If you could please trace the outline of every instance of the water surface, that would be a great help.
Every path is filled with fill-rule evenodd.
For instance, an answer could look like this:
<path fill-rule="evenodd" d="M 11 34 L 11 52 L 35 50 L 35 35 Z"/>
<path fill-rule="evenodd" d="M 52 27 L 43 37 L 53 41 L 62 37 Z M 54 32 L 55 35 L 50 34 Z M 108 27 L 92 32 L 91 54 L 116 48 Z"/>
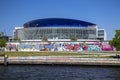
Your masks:
<path fill-rule="evenodd" d="M 0 66 L 0 80 L 120 80 L 120 67 L 107 67 L 91 66 L 50 66 L 32 65 L 34 66 L 30 65 L 21 66 L 19 65 L 11 65 L 6 67 L 4 66 Z"/>

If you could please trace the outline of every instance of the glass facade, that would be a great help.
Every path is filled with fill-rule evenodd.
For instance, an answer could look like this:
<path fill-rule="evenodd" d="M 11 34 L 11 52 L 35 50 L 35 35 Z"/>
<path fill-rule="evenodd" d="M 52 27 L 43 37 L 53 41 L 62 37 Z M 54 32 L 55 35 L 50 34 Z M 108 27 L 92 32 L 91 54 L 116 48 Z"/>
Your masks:
<path fill-rule="evenodd" d="M 57 27 L 37 27 L 29 28 L 17 29 L 16 31 L 16 35 L 22 40 L 36 40 L 34 39 L 38 40 L 42 39 L 45 35 L 48 39 L 71 39 L 72 37 L 76 37 L 78 39 L 96 39 L 96 27 L 92 27 L 82 28 L 78 27 L 80 28 L 76 27 L 59 27 L 55 26 Z"/>
<path fill-rule="evenodd" d="M 104 36 L 104 30 L 98 30 L 98 36 Z"/>
<path fill-rule="evenodd" d="M 98 29 L 98 39 L 101 40 L 106 40 L 106 33 L 104 29 Z"/>

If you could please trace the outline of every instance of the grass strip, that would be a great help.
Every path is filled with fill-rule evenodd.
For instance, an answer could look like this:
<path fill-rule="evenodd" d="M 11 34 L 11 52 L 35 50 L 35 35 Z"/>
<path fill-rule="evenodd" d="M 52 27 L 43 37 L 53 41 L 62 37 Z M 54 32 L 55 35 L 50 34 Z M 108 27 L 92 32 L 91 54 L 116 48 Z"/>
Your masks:
<path fill-rule="evenodd" d="M 81 52 L 83 53 L 77 52 L 4 52 L 6 54 L 9 56 L 14 57 L 20 57 L 33 56 L 71 56 L 83 58 L 112 58 L 115 56 L 111 56 L 111 54 L 114 55 L 112 54 L 116 55 L 116 51 L 115 53 L 108 53 L 110 54 L 106 53 L 108 54 L 104 53 L 89 53 Z M 3 55 L 3 52 L 1 52 L 0 51 L 0 55 Z M 120 54 L 119 52 L 118 54 Z"/>

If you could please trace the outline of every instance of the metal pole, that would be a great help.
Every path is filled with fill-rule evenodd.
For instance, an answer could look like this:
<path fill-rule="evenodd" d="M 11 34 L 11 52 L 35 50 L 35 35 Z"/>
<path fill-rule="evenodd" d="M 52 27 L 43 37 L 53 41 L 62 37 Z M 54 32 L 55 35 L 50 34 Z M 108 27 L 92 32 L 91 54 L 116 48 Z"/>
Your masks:
<path fill-rule="evenodd" d="M 8 56 L 9 55 L 5 54 L 5 52 L 3 48 L 4 60 L 4 66 L 7 66 L 8 64 Z"/>

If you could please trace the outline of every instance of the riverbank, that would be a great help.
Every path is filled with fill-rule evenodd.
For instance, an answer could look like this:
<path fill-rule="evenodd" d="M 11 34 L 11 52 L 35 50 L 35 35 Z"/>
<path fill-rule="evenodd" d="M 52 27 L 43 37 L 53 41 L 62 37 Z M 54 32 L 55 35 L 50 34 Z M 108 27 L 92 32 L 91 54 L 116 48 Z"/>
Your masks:
<path fill-rule="evenodd" d="M 32 57 L 32 56 L 30 57 L 8 57 L 7 61 L 8 65 L 14 65 L 12 64 L 16 65 L 14 64 L 22 65 L 20 64 L 24 65 L 23 64 L 25 65 L 28 64 L 26 65 L 31 64 L 37 64 L 42 65 L 40 64 L 44 65 L 43 64 L 47 65 L 45 64 L 54 65 L 96 65 L 100 66 L 98 65 L 103 66 L 120 66 L 120 59 L 108 58 L 82 58 L 70 56 L 69 57 L 65 56 L 64 57 L 62 56 L 36 56 Z M 4 64 L 4 57 L 0 57 L 0 64 Z"/>
<path fill-rule="evenodd" d="M 96 65 L 105 66 L 103 65 L 108 66 L 120 66 L 120 59 L 115 57 L 117 55 L 115 54 L 120 54 L 119 52 L 101 52 L 97 53 L 99 52 L 88 53 L 72 52 L 73 53 L 69 52 L 71 53 L 67 52 L 7 52 L 3 53 L 5 54 L 9 57 L 5 59 L 4 56 L 1 56 L 0 59 L 0 64 L 4 64 L 11 65 L 18 64 L 18 65 L 22 64 L 26 65 L 24 64 L 30 64 L 49 65 L 47 64 L 52 65 Z"/>

